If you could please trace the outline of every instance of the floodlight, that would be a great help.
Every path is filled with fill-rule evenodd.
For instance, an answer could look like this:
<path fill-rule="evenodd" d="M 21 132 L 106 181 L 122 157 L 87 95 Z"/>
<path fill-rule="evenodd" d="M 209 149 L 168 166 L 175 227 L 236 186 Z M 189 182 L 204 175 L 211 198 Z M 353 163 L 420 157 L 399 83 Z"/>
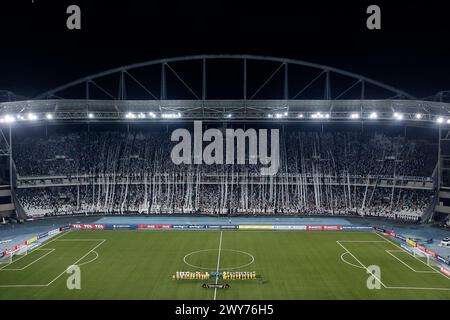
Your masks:
<path fill-rule="evenodd" d="M 377 119 L 378 116 L 376 112 L 372 112 L 369 116 L 369 119 Z"/>

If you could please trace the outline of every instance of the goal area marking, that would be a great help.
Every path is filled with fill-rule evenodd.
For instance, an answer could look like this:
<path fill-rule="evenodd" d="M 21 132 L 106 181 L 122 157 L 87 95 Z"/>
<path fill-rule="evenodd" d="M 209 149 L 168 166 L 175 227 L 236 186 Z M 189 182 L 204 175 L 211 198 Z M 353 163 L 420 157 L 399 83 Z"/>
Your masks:
<path fill-rule="evenodd" d="M 400 250 L 385 250 L 387 253 L 396 259 L 404 265 L 414 272 L 419 273 L 436 273 L 436 270 L 427 270 L 429 271 L 423 270 L 416 270 L 411 266 L 401 259 L 394 254 L 392 253 L 395 252 L 399 252 L 405 254 L 407 252 Z M 415 257 L 418 260 L 422 262 L 421 260 Z M 428 267 L 432 267 L 426 264 L 424 265 L 427 265 Z"/>
<path fill-rule="evenodd" d="M 9 267 L 13 264 L 28 256 L 28 254 L 18 258 L 19 259 L 14 260 L 1 268 L 0 267 L 0 271 L 21 271 L 26 269 L 30 266 L 37 262 L 56 250 L 57 249 L 49 249 L 43 248 L 39 248 L 34 250 L 33 251 L 33 252 L 38 251 L 48 251 L 48 252 L 37 258 L 28 264 L 24 267 L 20 268 L 7 268 Z"/>

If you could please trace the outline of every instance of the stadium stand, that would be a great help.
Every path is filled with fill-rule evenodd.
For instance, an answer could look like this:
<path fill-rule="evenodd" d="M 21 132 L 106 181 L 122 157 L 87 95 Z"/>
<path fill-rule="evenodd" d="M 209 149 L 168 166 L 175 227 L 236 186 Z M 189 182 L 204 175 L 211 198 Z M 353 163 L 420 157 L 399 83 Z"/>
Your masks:
<path fill-rule="evenodd" d="M 302 215 L 349 215 L 372 216 L 411 221 L 419 221 L 432 202 L 433 194 L 431 177 L 437 160 L 436 145 L 424 139 L 389 133 L 385 130 L 346 131 L 342 130 L 318 131 L 292 128 L 283 130 L 281 140 L 281 168 L 275 177 L 260 177 L 258 165 L 176 165 L 171 162 L 170 151 L 174 144 L 170 144 L 170 132 L 159 127 L 151 130 L 122 130 L 58 131 L 43 135 L 28 135 L 16 140 L 13 150 L 18 179 L 18 198 L 30 216 L 49 216 L 81 213 L 112 214 L 138 213 L 143 214 L 201 213 L 206 214 L 271 214 Z"/>

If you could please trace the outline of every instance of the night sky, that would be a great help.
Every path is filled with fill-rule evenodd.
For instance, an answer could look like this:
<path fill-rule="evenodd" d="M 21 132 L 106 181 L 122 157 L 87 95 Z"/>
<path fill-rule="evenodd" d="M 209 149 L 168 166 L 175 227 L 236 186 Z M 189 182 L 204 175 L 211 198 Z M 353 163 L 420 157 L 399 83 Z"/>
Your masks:
<path fill-rule="evenodd" d="M 52 88 L 83 76 L 118 66 L 160 58 L 194 54 L 215 53 L 270 55 L 320 63 L 358 73 L 402 89 L 418 97 L 425 97 L 442 90 L 450 90 L 450 52 L 447 44 L 450 38 L 450 15 L 441 1 L 374 1 L 314 1 L 312 5 L 300 0 L 294 2 L 272 1 L 247 2 L 239 1 L 159 1 L 41 0 L 3 0 L 0 12 L 0 89 L 7 90 L 29 97 L 33 97 Z M 66 27 L 66 7 L 71 4 L 80 5 L 82 12 L 82 31 L 69 31 Z M 369 31 L 366 27 L 366 7 L 371 4 L 380 5 L 382 12 L 382 30 Z"/>

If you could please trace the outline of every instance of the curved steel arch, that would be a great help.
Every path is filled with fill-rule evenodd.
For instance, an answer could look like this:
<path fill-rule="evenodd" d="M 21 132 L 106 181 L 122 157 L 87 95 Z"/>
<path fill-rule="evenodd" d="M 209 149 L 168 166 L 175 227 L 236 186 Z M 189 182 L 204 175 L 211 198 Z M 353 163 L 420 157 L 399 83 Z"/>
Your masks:
<path fill-rule="evenodd" d="M 414 100 L 416 97 L 404 91 L 370 78 L 354 73 L 325 65 L 298 60 L 268 56 L 248 55 L 218 54 L 212 55 L 197 55 L 176 57 L 154 60 L 133 64 L 111 69 L 98 73 L 81 78 L 43 93 L 36 97 L 35 99 L 44 99 L 53 96 L 57 93 L 72 87 L 95 80 L 96 79 L 113 74 L 139 68 L 157 65 L 162 65 L 175 62 L 202 60 L 208 60 L 227 59 L 264 61 L 275 62 L 314 68 L 319 69 L 325 72 L 330 72 L 342 75 L 347 77 L 352 78 L 364 83 L 368 83 L 396 94 L 399 97 L 403 97 Z"/>

